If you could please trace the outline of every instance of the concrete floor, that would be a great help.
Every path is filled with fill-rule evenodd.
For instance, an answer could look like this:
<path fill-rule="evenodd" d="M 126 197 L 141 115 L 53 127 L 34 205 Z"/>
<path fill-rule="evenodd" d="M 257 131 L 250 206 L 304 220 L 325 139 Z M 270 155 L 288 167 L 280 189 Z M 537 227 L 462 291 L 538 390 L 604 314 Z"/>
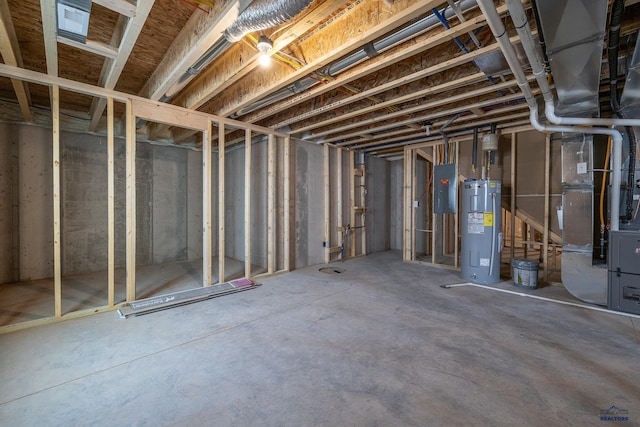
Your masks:
<path fill-rule="evenodd" d="M 334 265 L 346 269 L 345 273 L 329 275 L 319 272 L 316 266 L 265 279 L 257 289 L 126 320 L 111 312 L 26 330 L 0 335 L 0 425 L 15 426 L 127 425 L 288 426 L 404 426 L 601 425 L 600 412 L 614 405 L 628 411 L 629 421 L 621 425 L 640 425 L 640 320 L 472 287 L 444 289 L 438 285 L 462 282 L 456 272 L 402 262 L 400 252 L 385 252 Z M 561 287 L 546 287 L 529 292 L 542 296 L 571 300 Z M 497 288 L 516 289 L 506 281 Z"/>
<path fill-rule="evenodd" d="M 54 316 L 54 279 L 41 279 L 0 285 L 0 326 L 12 325 L 32 320 L 37 320 Z M 136 267 L 136 291 L 137 299 L 147 298 L 156 295 L 190 289 L 202 285 L 202 259 L 195 261 L 168 262 L 163 264 Z M 62 314 L 66 314 L 108 305 L 108 273 L 104 271 L 65 277 L 62 278 Z M 225 272 L 226 280 L 244 277 L 244 262 L 225 257 Z M 115 304 L 126 301 L 126 272 L 120 269 L 115 271 Z M 218 281 L 218 258 L 212 258 L 212 275 L 214 282 Z M 253 264 L 251 272 L 255 275 L 267 272 L 265 268 Z"/>

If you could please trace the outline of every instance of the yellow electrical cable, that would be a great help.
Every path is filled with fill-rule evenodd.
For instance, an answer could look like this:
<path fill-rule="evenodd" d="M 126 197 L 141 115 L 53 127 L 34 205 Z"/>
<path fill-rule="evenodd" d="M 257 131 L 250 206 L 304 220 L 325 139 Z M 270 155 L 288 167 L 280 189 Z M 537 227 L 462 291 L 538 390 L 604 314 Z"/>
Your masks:
<path fill-rule="evenodd" d="M 604 165 L 603 168 L 603 174 L 601 188 L 599 208 L 600 220 L 601 227 L 604 227 L 605 223 L 604 222 L 604 196 L 606 185 L 607 170 L 607 166 L 609 162 L 609 157 L 611 145 L 611 137 L 609 137 L 607 147 Z"/>

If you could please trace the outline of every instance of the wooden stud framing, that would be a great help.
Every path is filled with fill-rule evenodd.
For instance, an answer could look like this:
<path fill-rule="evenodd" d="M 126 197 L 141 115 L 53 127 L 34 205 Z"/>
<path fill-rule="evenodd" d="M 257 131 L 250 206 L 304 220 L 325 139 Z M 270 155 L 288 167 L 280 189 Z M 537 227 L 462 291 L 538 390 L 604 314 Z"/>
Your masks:
<path fill-rule="evenodd" d="M 549 240 L 550 214 L 549 210 L 550 208 L 550 163 L 551 141 L 551 134 L 547 133 L 545 136 L 545 169 L 544 173 L 545 179 L 544 219 L 543 238 L 543 243 L 542 247 L 543 255 L 544 281 L 548 282 L 549 265 L 548 264 Z"/>
<path fill-rule="evenodd" d="M 329 145 L 324 144 L 323 149 L 323 159 L 324 163 L 323 167 L 324 183 L 324 216 L 325 228 L 324 232 L 325 252 L 325 263 L 330 263 L 330 246 L 331 248 L 330 230 L 330 160 Z"/>
<path fill-rule="evenodd" d="M 268 273 L 272 275 L 275 270 L 275 217 L 275 137 L 271 133 L 268 137 L 268 194 L 267 204 L 268 214 L 267 212 L 268 230 L 267 243 Z"/>
<path fill-rule="evenodd" d="M 361 232 L 361 254 L 366 256 L 367 252 L 367 244 L 366 223 L 366 174 L 365 155 L 363 150 L 360 155 L 362 163 L 359 166 L 361 173 L 359 180 L 360 184 L 359 186 L 361 215 L 360 216 L 360 226 L 363 227 L 359 229 Z"/>
<path fill-rule="evenodd" d="M 113 98 L 107 98 L 107 149 L 108 199 L 108 306 L 113 307 L 115 303 L 115 171 L 114 124 L 114 105 Z"/>
<path fill-rule="evenodd" d="M 355 228 L 356 222 L 356 202 L 355 179 L 355 163 L 356 159 L 354 150 L 349 150 L 349 170 L 350 168 L 349 176 L 350 198 L 350 223 L 352 228 L 351 233 L 351 241 L 350 256 L 355 258 L 356 254 L 356 248 L 357 244 Z"/>
<path fill-rule="evenodd" d="M 135 169 L 136 159 L 136 135 L 135 118 L 133 102 L 127 102 L 126 107 L 126 299 L 128 303 L 136 299 L 136 286 L 135 282 L 136 278 L 136 173 Z"/>
<path fill-rule="evenodd" d="M 459 168 L 460 152 L 460 143 L 457 141 L 455 141 L 456 146 L 455 149 L 455 165 L 456 187 L 456 212 L 454 215 L 454 268 L 460 268 L 459 259 L 459 231 L 460 205 L 457 203 L 459 199 L 458 195 L 460 194 L 460 186 L 458 178 L 460 174 Z"/>
<path fill-rule="evenodd" d="M 54 247 L 54 289 L 55 311 L 55 317 L 62 317 L 62 290 L 61 267 L 61 209 L 60 186 L 60 93 L 59 86 L 53 86 L 51 89 L 52 97 L 51 101 L 52 107 L 52 113 L 53 129 L 52 134 L 53 156 L 53 227 L 54 237 L 53 241 Z"/>
<path fill-rule="evenodd" d="M 104 7 L 110 9 L 130 18 L 136 16 L 136 5 L 131 3 L 126 0 L 93 0 L 94 3 L 99 4 Z"/>
<path fill-rule="evenodd" d="M 409 179 L 410 175 L 409 161 L 412 151 L 412 150 L 405 148 L 404 151 L 404 163 L 403 174 L 404 178 L 403 191 L 403 231 L 404 229 L 403 238 L 403 261 L 411 261 L 411 253 L 410 249 L 412 245 L 410 229 L 412 228 L 411 219 L 412 202 L 410 199 L 410 183 Z"/>
<path fill-rule="evenodd" d="M 289 136 L 284 138 L 284 168 L 283 172 L 284 178 L 284 192 L 283 196 L 284 210 L 284 231 L 283 235 L 284 243 L 284 271 L 291 271 L 291 244 L 290 240 L 291 232 L 291 176 L 290 151 L 291 147 Z"/>
<path fill-rule="evenodd" d="M 224 123 L 219 123 L 218 133 L 219 171 L 219 180 L 218 184 L 219 188 L 218 192 L 219 204 L 219 237 L 218 235 L 219 246 L 218 250 L 219 256 L 218 283 L 223 283 L 225 280 L 225 200 L 225 127 Z"/>
<path fill-rule="evenodd" d="M 57 37 L 57 25 L 56 4 L 55 0 L 40 0 L 40 5 L 42 21 L 42 28 L 44 39 L 47 70 L 48 75 L 58 76 Z"/>
<path fill-rule="evenodd" d="M 251 278 L 251 216 L 252 212 L 251 207 L 252 171 L 252 133 L 250 129 L 245 129 L 245 181 L 244 208 L 245 248 L 245 278 Z"/>
<path fill-rule="evenodd" d="M 511 136 L 511 190 L 510 223 L 510 231 L 511 259 L 515 259 L 515 230 L 516 226 L 515 222 L 516 214 L 516 164 L 517 140 L 517 133 L 512 131 Z"/>
<path fill-rule="evenodd" d="M 337 223 L 336 228 L 342 231 L 338 231 L 340 238 L 338 239 L 338 243 L 342 248 L 344 236 L 343 203 L 343 163 L 342 159 L 343 149 L 339 147 L 337 148 L 336 161 L 337 199 L 336 201 L 337 211 Z M 341 253 L 341 258 L 343 258 L 345 254 Z"/>
<path fill-rule="evenodd" d="M 12 20 L 8 2 L 4 1 L 0 3 L 0 55 L 4 63 L 14 66 L 23 67 L 23 63 L 19 45 Z M 32 116 L 29 108 L 30 100 L 30 95 L 28 87 L 26 83 L 16 79 L 12 79 L 11 82 L 21 111 L 26 122 L 32 121 Z"/>
<path fill-rule="evenodd" d="M 431 205 L 430 212 L 427 214 L 430 215 L 432 219 L 431 224 L 432 224 L 431 255 L 431 263 L 436 265 L 436 247 L 437 241 L 438 223 L 436 214 L 434 213 L 435 199 L 436 195 L 435 191 L 432 191 Z M 433 166 L 439 164 L 437 153 L 437 147 L 435 144 L 432 148 L 432 154 L 434 161 Z M 413 182 L 413 194 L 412 196 L 415 200 L 415 179 Z M 435 173 L 435 170 L 432 170 L 431 173 Z M 413 218 L 415 223 L 415 214 Z"/>
<path fill-rule="evenodd" d="M 212 196 L 212 124 L 210 120 L 207 129 L 203 131 L 203 145 L 202 150 L 203 172 L 203 201 L 202 199 L 203 210 L 203 270 L 202 274 L 203 286 L 208 286 L 213 283 L 212 274 L 212 224 L 212 208 L 211 204 Z"/>
<path fill-rule="evenodd" d="M 110 61 L 105 61 L 101 74 L 100 80 L 100 84 L 108 89 L 113 89 L 116 85 L 146 21 L 151 10 L 154 4 L 155 0 L 138 0 L 134 11 L 134 15 L 127 20 L 122 38 L 116 48 L 110 45 L 100 46 L 101 48 L 105 48 L 107 53 L 114 49 L 115 54 Z M 92 117 L 90 127 L 90 129 L 95 130 L 105 107 L 104 101 L 101 97 L 96 103 L 92 103 L 91 113 Z M 116 2 L 112 0 L 108 1 L 102 0 L 110 6 L 115 7 L 128 4 L 128 2 L 121 0 Z M 84 44 L 85 48 L 89 45 L 88 41 Z M 124 22 L 124 20 L 119 20 L 119 22 Z"/>

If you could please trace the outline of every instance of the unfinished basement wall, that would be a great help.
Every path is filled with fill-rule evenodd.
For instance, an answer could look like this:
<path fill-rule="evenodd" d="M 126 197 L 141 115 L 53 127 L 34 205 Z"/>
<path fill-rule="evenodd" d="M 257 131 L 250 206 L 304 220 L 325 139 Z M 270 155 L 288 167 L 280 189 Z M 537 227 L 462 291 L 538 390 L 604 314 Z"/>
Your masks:
<path fill-rule="evenodd" d="M 391 246 L 390 241 L 391 212 L 390 209 L 390 178 L 391 168 L 389 162 L 385 160 L 373 157 L 368 157 L 366 167 L 366 219 L 367 241 L 367 253 L 389 250 Z"/>
<path fill-rule="evenodd" d="M 52 130 L 28 125 L 1 123 L 0 131 L 0 283 L 4 283 L 51 278 L 53 274 Z M 137 226 L 137 266 L 199 258 L 202 254 L 202 153 L 173 147 L 153 146 L 141 142 L 136 146 Z M 106 138 L 63 132 L 61 136 L 61 193 L 62 271 L 64 276 L 107 270 L 107 165 Z M 115 254 L 116 268 L 125 268 L 125 154 L 124 139 L 115 139 Z M 214 210 L 213 221 L 217 225 L 217 198 L 213 199 Z M 214 175 L 217 175 L 217 162 L 214 162 Z M 214 243 L 214 253 L 218 246 Z"/>
<path fill-rule="evenodd" d="M 389 212 L 390 222 L 389 229 L 390 249 L 395 250 L 403 250 L 403 205 L 404 177 L 404 167 L 403 160 L 394 160 L 389 163 L 389 177 L 390 181 L 389 192 Z"/>
<path fill-rule="evenodd" d="M 324 248 L 322 244 L 324 237 L 324 191 L 323 146 L 304 142 L 296 140 L 291 146 L 292 166 L 292 177 L 295 181 L 292 185 L 291 197 L 294 202 L 293 232 L 292 237 L 295 242 L 295 247 L 292 251 L 292 264 L 296 269 L 311 265 L 319 264 L 324 262 Z"/>
<path fill-rule="evenodd" d="M 32 126 L 1 123 L 0 128 L 0 205 L 0 283 L 16 282 L 22 280 L 34 280 L 51 277 L 53 273 L 53 233 L 52 160 L 51 135 L 50 130 Z"/>

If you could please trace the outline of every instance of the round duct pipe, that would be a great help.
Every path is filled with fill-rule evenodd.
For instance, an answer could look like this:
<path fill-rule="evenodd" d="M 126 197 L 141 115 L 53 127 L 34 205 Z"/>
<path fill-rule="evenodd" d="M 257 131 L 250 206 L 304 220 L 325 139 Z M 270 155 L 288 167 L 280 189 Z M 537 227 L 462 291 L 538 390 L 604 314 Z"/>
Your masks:
<path fill-rule="evenodd" d="M 309 6 L 313 0 L 257 0 L 252 3 L 236 20 L 224 33 L 225 38 L 231 43 L 239 41 L 247 34 L 252 32 L 264 30 L 282 24 L 296 16 Z"/>

